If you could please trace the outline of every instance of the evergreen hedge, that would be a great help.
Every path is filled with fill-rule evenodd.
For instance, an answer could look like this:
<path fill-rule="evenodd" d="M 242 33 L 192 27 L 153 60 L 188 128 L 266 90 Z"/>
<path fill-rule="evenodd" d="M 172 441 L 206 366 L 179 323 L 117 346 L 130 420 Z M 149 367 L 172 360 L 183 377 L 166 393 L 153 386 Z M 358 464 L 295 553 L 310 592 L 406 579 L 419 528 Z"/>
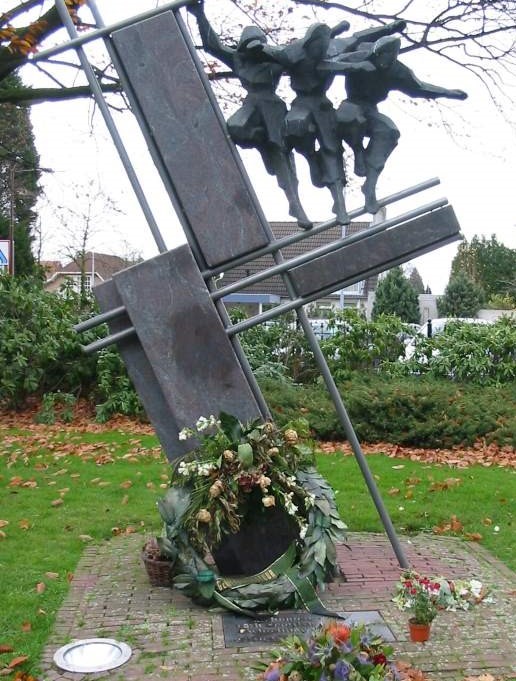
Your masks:
<path fill-rule="evenodd" d="M 403 349 L 402 339 L 403 327 L 397 318 L 383 317 L 371 324 L 355 313 L 347 313 L 334 319 L 335 337 L 321 342 L 359 438 L 368 442 L 386 441 L 422 447 L 447 447 L 460 444 L 471 444 L 480 438 L 504 444 L 516 445 L 515 322 L 506 321 L 492 326 L 456 328 L 432 341 L 423 340 L 418 350 L 422 358 L 419 364 L 400 362 L 397 358 Z M 74 324 L 96 312 L 95 305 L 68 288 L 59 295 L 44 291 L 40 280 L 0 277 L 0 409 L 22 409 L 30 399 L 42 401 L 39 419 L 49 423 L 58 416 L 69 421 L 74 398 L 88 398 L 96 408 L 98 421 L 107 421 L 112 415 L 144 416 L 142 408 L 116 348 L 110 347 L 93 356 L 84 355 L 80 346 L 108 333 L 105 326 L 77 335 L 73 329 Z M 322 439 L 343 439 L 344 434 L 303 335 L 290 320 L 245 333 L 242 341 L 271 409 L 280 424 L 302 415 L 307 418 L 316 436 Z"/>

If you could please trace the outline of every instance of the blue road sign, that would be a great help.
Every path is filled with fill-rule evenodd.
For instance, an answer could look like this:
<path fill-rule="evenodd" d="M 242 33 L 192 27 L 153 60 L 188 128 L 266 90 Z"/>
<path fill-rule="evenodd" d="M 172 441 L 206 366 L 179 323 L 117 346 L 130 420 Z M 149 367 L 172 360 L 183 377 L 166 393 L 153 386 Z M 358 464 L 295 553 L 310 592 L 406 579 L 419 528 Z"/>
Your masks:
<path fill-rule="evenodd" d="M 9 264 L 9 241 L 1 240 L 0 243 L 0 269 L 8 268 Z"/>

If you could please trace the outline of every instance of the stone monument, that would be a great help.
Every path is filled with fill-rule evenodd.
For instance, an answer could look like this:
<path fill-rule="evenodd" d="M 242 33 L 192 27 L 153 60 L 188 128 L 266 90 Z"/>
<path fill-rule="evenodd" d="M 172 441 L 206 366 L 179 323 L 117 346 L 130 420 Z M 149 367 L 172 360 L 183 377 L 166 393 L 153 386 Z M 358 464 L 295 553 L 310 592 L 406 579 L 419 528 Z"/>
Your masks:
<path fill-rule="evenodd" d="M 376 105 L 395 87 L 415 96 L 464 98 L 464 93 L 423 84 L 397 60 L 398 39 L 389 35 L 403 26 L 399 23 L 341 38 L 335 36 L 350 26 L 345 21 L 333 29 L 321 23 L 310 27 L 303 37 L 284 47 L 271 47 L 261 32 L 252 27 L 245 28 L 235 48 L 224 46 L 209 26 L 201 3 L 190 8 L 197 18 L 204 46 L 231 68 L 247 92 L 243 104 L 226 125 L 179 12 L 166 11 L 113 31 L 108 42 L 126 94 L 183 226 L 188 243 L 116 274 L 113 279 L 93 289 L 103 313 L 77 326 L 79 331 L 107 321 L 111 335 L 89 346 L 89 352 L 116 342 L 148 415 L 171 462 L 193 448 L 179 438 L 179 432 L 201 416 L 226 412 L 243 421 L 270 419 L 269 410 L 238 341 L 238 332 L 291 309 L 296 311 L 401 567 L 408 565 L 364 457 L 345 408 L 304 311 L 304 304 L 460 238 L 459 227 L 452 208 L 445 203 L 423 208 L 375 225 L 357 237 L 343 238 L 330 247 L 284 263 L 280 242 L 276 242 L 230 136 L 240 145 L 257 147 L 268 171 L 275 175 L 289 202 L 291 212 L 302 228 L 296 240 L 350 219 L 344 200 L 343 139 L 355 153 L 355 170 L 366 177 L 366 209 L 377 209 L 376 179 L 393 147 L 395 125 L 376 111 Z M 276 264 L 261 276 L 281 275 L 292 300 L 267 313 L 231 326 L 221 298 L 230 289 L 216 288 L 215 275 L 269 253 Z M 331 190 L 336 218 L 314 228 L 300 203 L 293 150 L 306 156 L 314 184 Z M 325 94 L 336 74 L 345 74 L 348 98 L 336 110 Z M 275 93 L 281 74 L 287 74 L 296 95 L 289 108 Z"/>

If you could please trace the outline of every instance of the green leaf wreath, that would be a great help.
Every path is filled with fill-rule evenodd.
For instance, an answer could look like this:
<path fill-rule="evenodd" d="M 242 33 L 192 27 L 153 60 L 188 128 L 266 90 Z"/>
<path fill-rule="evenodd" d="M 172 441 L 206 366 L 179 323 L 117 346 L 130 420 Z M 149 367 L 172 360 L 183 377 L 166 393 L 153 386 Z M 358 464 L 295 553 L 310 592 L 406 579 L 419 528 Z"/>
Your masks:
<path fill-rule="evenodd" d="M 207 605 L 215 603 L 242 613 L 250 614 L 257 610 L 271 610 L 304 605 L 316 613 L 324 609 L 314 591 L 336 575 L 336 543 L 345 540 L 345 526 L 338 514 L 332 489 L 314 468 L 314 447 L 308 438 L 308 423 L 302 419 L 281 430 L 272 423 L 253 422 L 245 425 L 232 416 L 222 412 L 219 417 L 201 417 L 194 428 L 183 429 L 180 439 L 195 437 L 200 444 L 174 467 L 170 490 L 157 504 L 165 525 L 161 546 L 174 562 L 172 583 L 197 602 Z M 262 514 L 265 522 L 271 508 L 282 508 L 298 528 L 298 536 L 287 551 L 259 574 L 241 577 L 220 575 L 210 556 L 226 535 L 237 533 L 246 517 Z"/>

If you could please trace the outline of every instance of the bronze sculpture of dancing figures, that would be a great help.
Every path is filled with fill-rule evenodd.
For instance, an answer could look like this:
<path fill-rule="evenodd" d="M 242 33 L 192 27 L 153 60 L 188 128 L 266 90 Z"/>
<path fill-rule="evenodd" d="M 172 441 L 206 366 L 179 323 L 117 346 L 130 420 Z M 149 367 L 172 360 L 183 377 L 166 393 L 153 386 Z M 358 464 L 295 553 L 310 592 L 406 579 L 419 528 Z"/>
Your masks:
<path fill-rule="evenodd" d="M 261 48 L 267 41 L 265 34 L 257 27 L 251 26 L 244 28 L 236 49 L 223 45 L 209 23 L 201 1 L 188 6 L 188 10 L 196 17 L 204 50 L 214 56 L 229 67 L 238 78 L 247 93 L 242 105 L 227 121 L 227 129 L 233 141 L 243 148 L 256 148 L 260 153 L 267 172 L 276 177 L 288 200 L 290 214 L 297 219 L 300 226 L 308 230 L 312 225 L 301 204 L 298 193 L 298 183 L 292 151 L 286 148 L 282 133 L 287 106 L 275 92 L 283 71 L 282 65 L 269 57 Z"/>
<path fill-rule="evenodd" d="M 378 178 L 389 156 L 397 145 L 400 133 L 397 127 L 391 119 L 378 111 L 377 105 L 386 99 L 391 90 L 398 90 L 411 97 L 418 97 L 432 99 L 443 97 L 464 100 L 468 95 L 461 90 L 436 86 L 419 80 L 411 70 L 399 61 L 400 39 L 395 36 L 385 36 L 372 43 L 360 43 L 354 57 L 360 59 L 369 59 L 374 66 L 374 70 L 348 74 L 345 83 L 347 98 L 338 108 L 337 115 L 339 133 L 354 152 L 354 170 L 356 175 L 366 177 L 362 190 L 365 200 L 366 209 L 373 214 L 377 212 L 379 208 L 376 196 L 376 187 Z M 351 56 L 345 53 L 337 59 L 348 60 Z M 364 146 L 364 138 L 369 138 L 369 142 Z M 357 45 L 353 42 L 352 49 L 357 49 Z"/>
<path fill-rule="evenodd" d="M 282 64 L 290 79 L 290 84 L 296 96 L 285 119 L 284 134 L 287 145 L 302 154 L 308 160 L 312 182 L 316 187 L 328 187 L 333 199 L 333 210 L 340 224 L 349 224 L 344 197 L 344 188 L 346 181 L 343 158 L 342 137 L 338 134 L 336 112 L 326 93 L 336 75 L 375 70 L 370 61 L 355 59 L 329 60 L 327 56 L 332 36 L 349 28 L 349 23 L 344 21 L 332 29 L 325 24 L 318 23 L 309 27 L 304 37 L 282 47 L 262 46 L 262 51 Z"/>

